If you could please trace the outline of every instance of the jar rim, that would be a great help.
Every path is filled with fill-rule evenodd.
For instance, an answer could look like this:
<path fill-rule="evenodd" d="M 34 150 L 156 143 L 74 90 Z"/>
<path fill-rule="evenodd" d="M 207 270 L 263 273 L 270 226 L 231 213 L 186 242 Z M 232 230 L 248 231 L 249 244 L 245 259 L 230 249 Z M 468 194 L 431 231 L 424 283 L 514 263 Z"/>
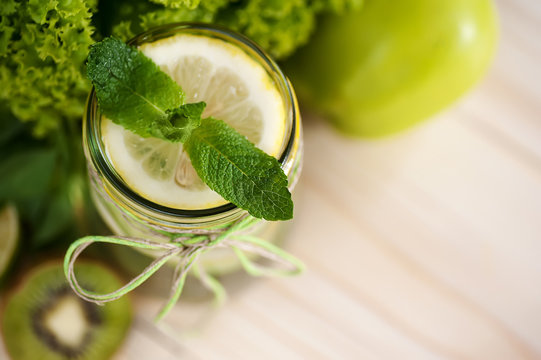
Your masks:
<path fill-rule="evenodd" d="M 211 34 L 215 37 L 234 43 L 246 52 L 250 51 L 257 61 L 263 65 L 276 83 L 284 101 L 286 110 L 286 125 L 289 129 L 288 139 L 278 160 L 283 168 L 287 164 L 292 152 L 298 127 L 299 116 L 294 93 L 290 83 L 275 61 L 271 59 L 261 47 L 245 36 L 220 26 L 200 23 L 188 23 L 184 22 L 165 25 L 152 28 L 130 39 L 127 44 L 135 46 L 165 38 L 180 33 L 184 30 L 199 32 L 203 34 Z M 95 121 L 101 118 L 94 86 L 92 87 L 85 106 L 84 137 L 90 143 L 89 150 L 87 155 L 98 172 L 104 176 L 108 183 L 112 185 L 116 191 L 140 208 L 148 212 L 156 213 L 160 216 L 189 219 L 205 217 L 225 216 L 232 215 L 245 211 L 230 202 L 216 207 L 201 209 L 179 209 L 165 206 L 149 200 L 140 195 L 128 186 L 121 178 L 105 155 L 105 149 L 101 138 L 100 121 Z"/>

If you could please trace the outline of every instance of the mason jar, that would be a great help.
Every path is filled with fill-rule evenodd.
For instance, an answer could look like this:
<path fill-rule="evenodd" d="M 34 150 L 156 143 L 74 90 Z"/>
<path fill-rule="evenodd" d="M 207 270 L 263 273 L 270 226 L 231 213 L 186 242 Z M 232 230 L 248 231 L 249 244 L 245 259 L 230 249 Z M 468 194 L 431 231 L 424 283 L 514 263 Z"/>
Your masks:
<path fill-rule="evenodd" d="M 185 234 L 205 234 L 211 236 L 231 226 L 247 216 L 247 212 L 230 203 L 215 207 L 200 209 L 181 209 L 164 206 L 145 198 L 127 184 L 108 157 L 102 138 L 101 125 L 102 118 L 94 88 L 87 99 L 83 128 L 84 151 L 87 161 L 93 199 L 102 218 L 115 235 L 143 239 L 158 242 L 168 242 Z M 276 119 L 276 121 L 285 121 L 285 129 L 282 150 L 278 160 L 289 181 L 289 189 L 292 193 L 299 177 L 302 164 L 302 133 L 301 120 L 296 98 L 291 84 L 274 61 L 257 45 L 247 38 L 243 36 L 222 28 L 203 24 L 184 24 L 180 23 L 154 28 L 139 35 L 129 41 L 130 46 L 138 46 L 180 34 L 188 34 L 209 37 L 221 40 L 237 47 L 247 54 L 261 66 L 272 80 L 282 99 L 285 109 L 285 119 Z M 229 272 L 239 267 L 238 260 L 230 249 L 218 248 L 207 252 L 198 260 L 208 273 L 220 273 Z M 287 222 L 270 222 L 262 220 L 254 223 L 248 231 L 265 241 L 273 243 L 280 237 Z M 156 254 L 147 253 L 152 257 Z"/>

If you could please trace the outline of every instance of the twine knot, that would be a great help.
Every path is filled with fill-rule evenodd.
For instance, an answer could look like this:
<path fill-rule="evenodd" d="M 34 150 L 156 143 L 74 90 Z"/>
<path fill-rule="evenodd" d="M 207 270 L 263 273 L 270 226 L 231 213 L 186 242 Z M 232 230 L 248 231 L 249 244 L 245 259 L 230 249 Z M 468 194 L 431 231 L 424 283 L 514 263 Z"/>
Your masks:
<path fill-rule="evenodd" d="M 251 235 L 246 232 L 262 220 L 248 216 L 226 228 L 216 229 L 212 231 L 175 234 L 171 234 L 171 239 L 166 243 L 131 237 L 115 236 L 87 236 L 77 240 L 69 247 L 64 260 L 64 272 L 70 286 L 78 296 L 85 300 L 100 305 L 117 299 L 134 290 L 149 278 L 164 265 L 173 258 L 178 258 L 178 263 L 173 274 L 171 290 L 169 298 L 156 317 L 156 321 L 162 320 L 172 308 L 180 298 L 188 272 L 193 268 L 195 274 L 209 290 L 213 292 L 215 299 L 219 302 L 225 298 L 225 291 L 220 282 L 209 274 L 200 266 L 194 266 L 201 255 L 212 249 L 222 247 L 231 248 L 246 272 L 253 276 L 290 276 L 298 274 L 304 271 L 304 264 L 295 257 L 276 246 L 258 237 Z M 162 251 L 162 253 L 139 274 L 122 287 L 110 293 L 100 294 L 84 289 L 77 280 L 74 269 L 76 260 L 85 249 L 93 243 L 107 243 L 149 250 Z M 282 267 L 264 266 L 251 260 L 247 253 L 254 254 Z"/>

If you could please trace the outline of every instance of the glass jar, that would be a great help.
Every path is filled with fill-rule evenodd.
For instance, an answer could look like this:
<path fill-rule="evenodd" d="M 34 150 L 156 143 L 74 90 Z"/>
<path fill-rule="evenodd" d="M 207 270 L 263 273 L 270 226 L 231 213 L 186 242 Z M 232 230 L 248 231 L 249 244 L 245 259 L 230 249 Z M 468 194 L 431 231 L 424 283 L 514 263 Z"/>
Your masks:
<path fill-rule="evenodd" d="M 230 203 L 212 208 L 193 210 L 186 210 L 167 207 L 150 201 L 131 189 L 114 168 L 106 153 L 101 134 L 101 116 L 94 88 L 89 95 L 86 106 L 83 128 L 84 149 L 92 188 L 92 195 L 98 210 L 105 222 L 116 235 L 161 242 L 166 242 L 185 233 L 214 234 L 247 216 L 247 212 Z M 294 189 L 299 176 L 302 163 L 302 132 L 300 115 L 295 95 L 290 83 L 273 60 L 268 57 L 262 49 L 245 37 L 222 28 L 200 24 L 175 24 L 155 28 L 143 33 L 131 40 L 128 44 L 135 46 L 163 39 L 179 34 L 187 34 L 211 37 L 225 41 L 238 47 L 258 63 L 267 73 L 273 81 L 281 96 L 286 110 L 286 129 L 283 141 L 283 150 L 279 160 L 284 171 L 288 178 L 290 192 Z M 229 249 L 219 248 L 205 253 L 199 261 L 207 271 L 213 273 L 224 273 L 238 268 L 238 262 Z M 261 221 L 253 225 L 252 234 L 268 242 L 275 242 L 285 223 Z"/>

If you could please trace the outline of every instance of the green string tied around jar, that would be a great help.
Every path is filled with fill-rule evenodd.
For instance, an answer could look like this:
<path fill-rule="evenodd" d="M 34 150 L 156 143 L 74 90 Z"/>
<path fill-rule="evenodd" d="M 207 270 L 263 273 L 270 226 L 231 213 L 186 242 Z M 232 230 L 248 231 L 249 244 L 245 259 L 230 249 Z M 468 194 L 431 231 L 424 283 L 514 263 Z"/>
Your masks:
<path fill-rule="evenodd" d="M 200 256 L 211 249 L 225 247 L 231 248 L 245 271 L 252 276 L 290 276 L 297 275 L 303 272 L 305 268 L 304 264 L 298 259 L 275 245 L 250 234 L 247 230 L 253 229 L 261 220 L 251 216 L 247 216 L 225 228 L 217 229 L 212 233 L 200 234 L 196 231 L 179 234 L 172 234 L 171 240 L 165 243 L 137 238 L 117 236 L 86 236 L 72 243 L 65 256 L 64 263 L 64 271 L 70 286 L 78 296 L 87 301 L 102 305 L 107 302 L 116 300 L 137 288 L 168 262 L 176 257 L 178 261 L 174 273 L 169 298 L 156 317 L 156 321 L 163 319 L 177 302 L 181 296 L 186 278 L 190 270 L 199 278 L 205 287 L 212 291 L 217 302 L 222 302 L 225 297 L 225 290 L 218 280 L 209 274 L 197 263 Z M 104 294 L 99 294 L 83 288 L 78 282 L 75 272 L 75 264 L 77 259 L 85 249 L 94 243 L 105 243 L 126 246 L 136 249 L 142 249 L 163 252 L 138 275 L 122 287 L 110 293 Z M 279 266 L 263 265 L 250 259 L 248 252 Z"/>

